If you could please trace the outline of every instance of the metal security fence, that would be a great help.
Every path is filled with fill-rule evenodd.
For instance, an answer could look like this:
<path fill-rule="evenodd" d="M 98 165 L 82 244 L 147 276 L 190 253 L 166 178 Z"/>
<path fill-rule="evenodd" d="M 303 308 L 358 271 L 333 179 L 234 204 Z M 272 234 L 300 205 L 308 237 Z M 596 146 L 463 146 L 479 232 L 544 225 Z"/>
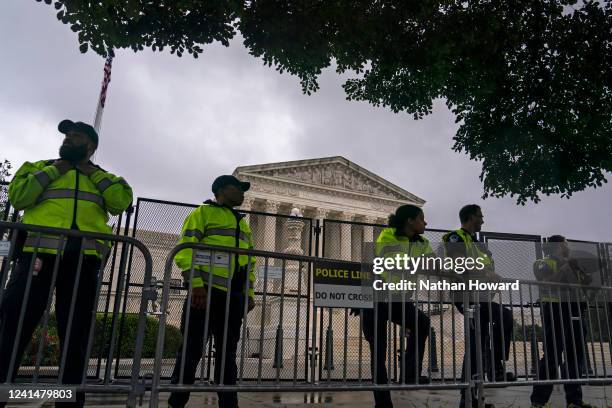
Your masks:
<path fill-rule="evenodd" d="M 309 284 L 313 263 L 322 258 L 262 251 L 217 247 L 189 243 L 178 245 L 169 254 L 166 262 L 160 306 L 162 311 L 171 307 L 172 287 L 171 283 L 174 266 L 173 258 L 181 249 L 194 248 L 194 255 L 199 251 L 208 253 L 213 260 L 218 253 L 250 255 L 251 261 L 264 266 L 263 292 L 256 299 L 256 306 L 250 313 L 246 304 L 241 304 L 236 316 L 228 307 L 234 300 L 225 292 L 222 304 L 214 299 L 211 287 L 207 287 L 207 304 L 198 320 L 204 327 L 199 329 L 189 325 L 183 328 L 182 347 L 176 359 L 163 357 L 168 346 L 165 340 L 166 314 L 161 312 L 151 398 L 151 406 L 158 406 L 158 392 L 257 390 L 350 390 L 430 388 L 459 389 L 469 387 L 468 383 L 462 380 L 455 364 L 455 376 L 452 380 L 442 375 L 442 381 L 426 385 L 410 384 L 402 374 L 402 358 L 388 380 L 376 385 L 372 384 L 371 361 L 377 365 L 377 357 L 372 357 L 361 329 L 364 324 L 363 310 L 358 313 L 350 313 L 349 309 L 329 309 L 329 313 L 323 317 L 323 309 L 314 307 L 299 296 L 289 296 L 292 291 L 291 277 L 296 275 L 298 295 L 304 293 L 307 298 L 312 296 Z M 231 322 L 237 319 L 244 322 L 238 326 L 240 339 L 234 354 L 224 351 L 230 344 L 213 345 L 213 340 L 206 341 L 211 331 L 223 332 L 225 338 L 232 329 Z M 270 299 L 269 276 L 276 261 L 281 264 L 280 299 Z M 200 337 L 195 362 L 185 355 L 190 330 Z M 402 357 L 413 351 L 399 345 L 405 338 L 406 327 L 400 327 L 393 339 Z M 224 382 L 224 370 L 233 370 L 225 364 L 226 358 L 235 363 L 236 381 Z M 450 345 L 458 343 L 455 333 L 449 334 L 449 339 L 440 339 L 441 343 Z M 463 322 L 469 315 L 457 315 L 457 324 L 467 328 Z M 186 304 L 191 304 L 193 289 L 188 287 Z M 436 378 L 433 367 L 425 368 L 430 378 Z M 164 379 L 171 370 L 175 373 L 171 382 Z M 184 317 L 188 321 L 195 310 L 190 308 Z M 215 364 L 220 372 L 216 381 L 212 381 L 215 371 Z M 277 332 L 275 337 L 265 338 L 265 332 Z M 388 355 L 390 362 L 400 357 L 392 353 Z M 350 343 L 357 343 L 360 347 L 351 347 Z M 190 277 L 195 273 L 192 266 Z M 379 337 L 376 331 L 374 341 Z"/>
<path fill-rule="evenodd" d="M 3 181 L 0 184 L 0 221 L 15 221 L 18 216 L 18 212 L 14 210 L 11 205 L 9 199 L 8 194 L 8 190 L 9 182 Z"/>
<path fill-rule="evenodd" d="M 130 246 L 127 251 L 123 251 L 124 242 L 118 241 L 113 245 L 101 276 L 100 298 L 98 304 L 98 311 L 101 317 L 101 324 L 115 327 L 115 323 L 119 321 L 119 350 L 122 346 L 123 336 L 125 329 L 126 312 L 125 307 L 127 303 L 124 295 L 118 295 L 116 289 L 119 281 L 123 281 L 129 274 L 126 269 L 128 256 L 134 249 Z M 107 333 L 103 332 L 100 340 L 94 344 L 93 354 L 98 357 L 91 361 L 88 376 L 101 377 L 110 365 L 105 363 L 104 356 L 108 357 Z M 0 182 L 0 221 L 18 222 L 20 218 L 20 212 L 13 208 L 8 198 L 8 182 Z M 129 208 L 125 213 L 109 217 L 108 224 L 114 234 L 127 236 L 133 208 Z M 121 359 L 117 353 L 114 372 L 109 374 L 117 378 L 129 378 L 130 372 L 130 366 L 122 367 Z M 132 302 L 136 305 L 128 312 L 133 315 L 138 313 L 142 290 L 142 284 L 139 290 L 133 295 Z M 0 239 L 11 241 L 9 234 L 12 230 L 0 228 Z M 46 376 L 46 371 L 43 367 L 40 372 L 42 377 Z M 1 265 L 3 269 L 6 263 L 6 258 Z"/>
<path fill-rule="evenodd" d="M 603 252 L 604 276 L 604 284 L 607 286 L 612 286 L 612 243 L 600 243 L 601 249 L 602 254 Z"/>
<path fill-rule="evenodd" d="M 605 249 L 604 248 L 605 244 L 601 244 L 597 242 L 580 240 L 569 239 L 568 242 L 572 258 L 576 259 L 580 266 L 585 270 L 593 277 L 593 281 L 592 285 L 605 285 L 609 280 L 610 269 L 606 257 Z"/>
<path fill-rule="evenodd" d="M 114 242 L 97 286 L 95 314 L 88 338 L 88 357 L 78 389 L 87 392 L 114 392 L 127 394 L 131 404 L 148 389 L 153 393 L 152 404 L 159 392 L 188 390 L 206 392 L 222 390 L 350 390 L 445 389 L 469 390 L 470 397 L 476 398 L 488 387 L 558 383 L 612 384 L 612 290 L 610 286 L 611 244 L 570 240 L 570 248 L 594 279 L 590 286 L 547 284 L 533 280 L 533 262 L 541 257 L 541 237 L 483 232 L 480 240 L 489 247 L 505 283 L 519 282 L 516 290 L 500 290 L 480 302 L 461 300 L 445 291 L 419 290 L 412 296 L 410 313 L 423 314 L 428 318 L 422 370 L 414 382 L 407 380 L 407 362 L 410 340 L 426 333 L 418 326 L 384 322 L 385 337 L 374 348 L 386 347 L 385 364 L 389 376 L 381 383 L 377 373 L 372 377 L 372 364 L 378 364 L 363 330 L 372 324 L 363 310 L 313 307 L 313 264 L 324 258 L 307 254 L 320 246 L 326 259 L 336 255 L 344 260 L 360 261 L 384 226 L 323 220 L 323 229 L 317 221 L 296 217 L 249 213 L 249 222 L 262 215 L 258 231 L 272 231 L 270 219 L 274 219 L 275 251 L 213 248 L 191 243 L 198 250 L 251 254 L 257 270 L 255 309 L 242 315 L 236 359 L 238 384 L 218 384 L 213 373 L 221 368 L 225 343 L 201 341 L 194 385 L 187 384 L 184 378 L 170 382 L 177 358 L 188 337 L 181 330 L 181 317 L 192 296 L 173 260 L 175 252 L 186 246 L 176 247 L 182 222 L 192 208 L 181 204 L 175 210 L 170 203 L 144 199 L 138 202 L 132 228 L 131 212 L 110 221 L 118 235 L 104 238 Z M 62 362 L 42 363 L 52 341 L 41 335 L 30 349 L 31 362 L 22 363 L 15 381 L 57 382 Z M 52 231 L 48 229 L 0 222 L 4 240 L 14 245 L 19 236 L 13 230 Z M 541 289 L 560 294 L 569 292 L 573 295 L 558 306 L 541 301 Z M 2 254 L 3 293 L 7 279 L 15 268 L 14 253 Z M 519 378 L 514 383 L 497 376 L 495 362 Z M 434 230 L 426 232 L 435 252 L 444 231 Z M 44 325 L 54 323 L 50 312 L 37 330 L 46 333 Z M 60 231 L 66 236 L 90 236 L 76 231 Z M 49 298 L 50 311 L 57 309 L 55 296 Z M 350 249 L 341 240 L 351 234 Z M 214 316 L 224 320 L 222 327 L 228 324 L 229 316 Z M 155 224 L 156 216 L 167 221 Z M 271 239 L 257 245 L 270 245 Z M 137 343 L 141 354 L 134 353 Z"/>
<path fill-rule="evenodd" d="M 535 339 L 536 330 L 541 331 L 543 326 L 539 304 L 539 289 L 541 285 L 522 285 L 519 292 L 506 291 L 497 294 L 494 300 L 509 311 L 514 323 L 512 333 L 513 340 L 508 362 L 516 365 L 514 373 L 525 379 L 534 378 L 542 347 Z M 445 334 L 460 333 L 464 326 L 456 318 L 461 315 L 451 301 L 432 293 L 423 293 L 418 307 L 430 317 L 432 323 L 425 356 L 424 369 L 435 378 L 452 380 L 458 378 L 464 349 L 455 343 L 447 344 L 441 340 Z M 354 355 L 360 352 L 362 345 L 358 340 L 359 326 L 344 310 L 332 309 L 320 309 L 318 327 L 325 327 L 325 333 L 320 333 L 318 348 L 322 351 L 319 356 L 319 376 L 327 375 L 332 379 L 362 379 L 362 373 L 350 368 L 346 373 L 335 368 L 342 365 L 345 354 Z M 479 239 L 492 253 L 497 273 L 508 280 L 519 280 L 528 282 L 534 279 L 533 268 L 534 262 L 543 257 L 542 246 L 543 238 L 539 235 L 515 234 L 483 231 L 479 233 Z M 375 241 L 385 225 L 351 221 L 332 220 L 324 219 L 322 225 L 322 256 L 331 258 L 361 262 L 368 244 Z M 568 240 L 572 256 L 594 277 L 592 286 L 601 287 L 612 281 L 610 258 L 612 245 L 586 241 Z M 592 312 L 595 331 L 598 324 L 605 328 L 604 303 L 601 298 L 597 303 L 591 303 L 584 311 Z M 593 347 L 585 352 L 586 365 L 581 369 L 594 375 L 594 364 L 604 365 L 600 352 L 597 356 Z M 429 240 L 435 253 L 441 255 L 441 240 L 447 230 L 426 230 L 425 235 Z M 325 345 L 328 338 L 341 338 L 344 332 L 349 333 L 349 341 L 343 344 L 341 351 Z M 397 327 L 393 326 L 391 333 L 394 339 L 392 353 L 397 354 L 401 344 L 397 339 Z M 514 341 L 515 337 L 523 339 L 523 335 L 535 337 L 522 348 Z M 397 360 L 391 360 L 390 369 L 397 378 L 399 369 Z M 331 363 L 326 365 L 326 350 L 331 350 Z M 590 338 L 590 326 L 585 324 L 585 337 Z M 491 345 L 487 343 L 485 353 L 491 352 Z"/>
<path fill-rule="evenodd" d="M 270 302 L 266 275 L 263 289 L 255 310 L 249 312 L 245 304 L 240 304 L 237 316 L 227 311 L 231 298 L 224 293 L 222 303 L 211 308 L 211 288 L 207 289 L 208 303 L 198 320 L 204 323 L 202 338 L 206 339 L 213 328 L 228 335 L 231 321 L 241 320 L 239 339 L 235 354 L 225 351 L 226 343 L 217 347 L 212 340 L 200 342 L 195 359 L 191 364 L 193 377 L 182 370 L 186 367 L 184 351 L 191 328 L 183 330 L 182 347 L 177 359 L 162 357 L 166 351 L 164 312 L 160 316 L 157 353 L 153 373 L 151 405 L 158 406 L 158 392 L 215 391 L 440 389 L 468 390 L 465 398 L 479 398 L 485 388 L 513 385 L 529 386 L 555 383 L 612 384 L 612 323 L 610 319 L 611 287 L 543 283 L 539 281 L 506 279 L 502 282 L 517 284 L 516 288 L 499 291 L 498 298 L 487 291 L 461 295 L 463 302 L 448 293 L 436 296 L 416 290 L 414 297 L 416 305 L 409 313 L 427 312 L 432 330 L 425 345 L 421 377 L 410 379 L 407 375 L 409 356 L 419 354 L 408 346 L 411 336 L 419 337 L 420 325 L 410 324 L 404 315 L 404 323 L 387 323 L 368 340 L 364 328 L 372 323 L 361 310 L 312 307 L 311 318 L 301 319 L 305 314 L 302 308 L 311 306 L 288 296 L 288 279 L 281 280 L 281 297 L 277 303 Z M 213 260 L 215 253 L 247 254 L 269 272 L 274 259 L 280 260 L 285 278 L 306 271 L 312 275 L 313 264 L 322 258 L 214 247 L 198 244 L 182 244 L 172 250 L 166 262 L 160 308 L 165 311 L 170 306 L 173 259 L 178 250 L 189 248 L 210 253 Z M 555 293 L 573 292 L 575 296 L 561 302 L 562 307 L 541 302 L 536 295 L 539 286 Z M 380 364 L 378 354 L 371 356 L 371 349 L 385 348 L 384 361 L 389 376 L 382 379 L 371 368 Z M 456 312 L 454 307 L 442 314 L 446 320 L 434 320 L 435 309 L 442 310 L 444 304 L 459 304 L 465 313 Z M 235 362 L 236 382 L 223 376 L 223 370 L 232 370 L 225 363 L 226 357 Z M 374 303 L 374 316 L 378 316 L 377 308 L 391 308 L 391 303 Z M 277 334 L 273 341 L 262 336 L 265 332 L 275 330 Z M 499 306 L 499 298 L 510 299 L 505 309 Z M 186 301 L 189 305 L 194 292 L 189 287 Z M 519 380 L 507 379 L 506 371 L 514 373 Z M 165 378 L 173 369 L 175 374 L 172 382 Z M 257 339 L 249 337 L 249 331 L 260 333 Z M 214 379 L 215 367 L 221 371 Z M 549 319 L 552 312 L 557 319 Z M 306 376 L 299 374 L 305 368 Z M 498 366 L 503 374 L 499 377 Z"/>
<path fill-rule="evenodd" d="M 145 341 L 145 329 L 150 323 L 147 318 L 150 297 L 155 291 L 150 287 L 152 264 L 151 254 L 143 244 L 129 237 L 4 222 L 0 222 L 0 228 L 7 232 L 6 240 L 2 240 L 2 269 L 0 279 L 0 297 L 2 326 L 0 342 L 0 373 L 3 384 L 73 384 L 78 392 L 97 392 L 127 394 L 130 407 L 135 405 L 137 394 L 143 390 L 138 385 L 142 358 L 152 354 Z M 122 277 L 126 270 L 127 250 L 135 247 L 145 261 L 144 287 L 139 298 L 137 312 L 131 321 L 130 336 L 123 345 L 118 343 L 119 321 L 119 307 L 123 292 Z M 115 251 L 119 247 L 123 255 L 117 267 L 120 276 L 116 280 L 104 281 L 104 275 L 115 272 L 114 258 L 108 251 Z M 116 374 L 119 369 L 126 381 L 118 380 L 113 374 L 113 363 Z M 112 318 L 108 312 L 110 302 L 113 306 Z M 102 254 L 100 259 L 90 251 L 94 250 Z"/>
<path fill-rule="evenodd" d="M 165 258 L 178 242 L 184 219 L 199 205 L 143 198 L 139 198 L 136 205 L 132 236 L 142 242 L 150 249 L 153 259 L 153 278 L 160 286 L 163 282 Z M 240 211 L 246 214 L 246 219 L 253 232 L 255 248 L 279 253 L 302 254 L 312 254 L 312 219 L 253 211 Z M 271 304 L 280 302 L 281 294 L 281 280 L 286 279 L 287 292 L 283 295 L 288 298 L 299 298 L 303 305 L 310 305 L 310 299 L 307 295 L 310 288 L 310 281 L 305 278 L 307 272 L 303 273 L 303 281 L 298 282 L 298 276 L 284 277 L 282 273 L 282 262 L 278 259 L 271 259 L 266 271 L 262 264 L 258 264 L 256 270 L 258 277 L 254 290 L 259 300 L 265 291 L 267 297 L 266 301 Z M 170 281 L 170 297 L 166 311 L 168 324 L 174 329 L 179 330 L 184 301 L 187 295 L 180 270 L 173 265 Z M 128 265 L 129 274 L 126 284 L 126 299 L 123 304 L 125 313 L 132 312 L 128 298 L 137 299 L 139 295 L 143 263 L 143 259 L 137 254 L 130 254 Z M 267 356 L 273 352 L 272 347 L 277 337 L 276 327 L 270 326 L 262 334 L 256 333 L 251 327 L 247 327 L 248 341 L 247 353 L 255 354 L 260 352 L 251 350 L 259 339 L 264 339 L 265 348 L 260 353 Z M 170 376 L 171 371 L 164 369 L 161 374 L 166 378 Z M 310 311 L 310 307 L 305 307 L 304 312 L 308 319 Z M 152 365 L 147 363 L 142 366 L 148 370 L 152 370 Z M 160 313 L 161 307 L 155 302 L 156 313 Z M 264 371 L 263 375 L 267 378 L 273 374 Z M 299 369 L 300 376 L 305 376 L 305 370 Z M 211 356 L 215 351 L 214 346 L 208 352 Z M 264 280 L 268 286 L 264 288 Z M 301 292 L 296 291 L 299 286 Z M 263 280 L 266 273 L 267 279 Z"/>
<path fill-rule="evenodd" d="M 8 198 L 8 182 L 0 181 L 0 220 L 4 221 L 8 219 L 9 214 L 10 210 L 10 204 Z"/>

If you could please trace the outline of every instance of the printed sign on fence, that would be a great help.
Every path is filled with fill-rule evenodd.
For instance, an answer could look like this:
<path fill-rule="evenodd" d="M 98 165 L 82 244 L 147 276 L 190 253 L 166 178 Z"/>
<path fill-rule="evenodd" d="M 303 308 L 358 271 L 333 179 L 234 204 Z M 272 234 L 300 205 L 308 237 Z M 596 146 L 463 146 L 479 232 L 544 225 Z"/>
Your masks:
<path fill-rule="evenodd" d="M 266 265 L 257 265 L 256 269 L 257 269 L 258 277 L 262 282 L 266 278 L 269 280 L 278 280 L 282 279 L 283 271 L 282 266 L 278 266 L 270 265 L 267 266 L 267 273 L 266 270 Z"/>
<path fill-rule="evenodd" d="M 362 271 L 361 264 L 353 262 L 331 261 L 317 261 L 313 263 L 314 303 L 315 307 L 348 308 L 373 308 L 373 289 L 370 283 L 371 279 L 371 273 Z"/>
<path fill-rule="evenodd" d="M 222 252 L 213 252 L 211 255 L 211 251 L 196 251 L 194 255 L 194 265 L 207 266 L 211 266 L 211 257 L 214 256 L 214 266 L 229 267 L 230 265 L 230 254 Z"/>
<path fill-rule="evenodd" d="M 9 254 L 10 250 L 10 246 L 11 242 L 9 241 L 0 241 L 0 256 L 3 257 L 7 257 Z"/>

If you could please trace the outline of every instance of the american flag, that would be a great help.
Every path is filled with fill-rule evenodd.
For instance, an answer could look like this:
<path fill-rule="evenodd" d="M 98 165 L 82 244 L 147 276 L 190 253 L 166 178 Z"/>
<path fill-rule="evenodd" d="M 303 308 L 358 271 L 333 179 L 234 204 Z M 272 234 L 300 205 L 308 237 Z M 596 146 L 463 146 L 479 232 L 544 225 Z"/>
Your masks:
<path fill-rule="evenodd" d="M 114 59 L 109 55 L 105 62 L 104 69 L 104 73 L 100 95 L 97 106 L 94 122 L 94 127 L 97 132 L 99 132 L 101 123 L 102 116 L 105 104 L 106 96 L 111 77 L 112 60 Z"/>
<path fill-rule="evenodd" d="M 108 57 L 104 66 L 104 74 L 100 96 L 100 103 L 101 107 L 105 107 L 105 102 L 108 86 L 111 80 L 111 76 L 112 60 L 113 60 L 112 56 L 108 56 Z"/>

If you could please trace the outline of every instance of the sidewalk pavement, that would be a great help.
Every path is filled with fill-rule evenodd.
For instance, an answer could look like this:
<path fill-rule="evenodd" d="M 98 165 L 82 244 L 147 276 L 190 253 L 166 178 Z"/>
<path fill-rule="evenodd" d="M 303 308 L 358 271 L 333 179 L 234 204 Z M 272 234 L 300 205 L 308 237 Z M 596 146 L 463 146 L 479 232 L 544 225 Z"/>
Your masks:
<path fill-rule="evenodd" d="M 239 400 L 240 408 L 292 408 L 297 407 L 320 408 L 374 408 L 372 392 L 362 392 L 286 393 L 250 393 L 239 393 Z M 427 391 L 396 391 L 392 392 L 395 408 L 457 408 L 459 403 L 459 391 L 449 390 Z M 496 408 L 530 408 L 530 401 L 531 387 L 508 387 L 510 388 L 486 389 L 485 393 L 488 402 L 494 403 Z M 612 386 L 583 386 L 584 400 L 600 408 L 612 408 Z M 187 408 L 206 407 L 217 407 L 217 394 L 192 394 Z M 553 408 L 565 408 L 565 400 L 562 386 L 555 385 L 551 402 Z M 92 398 L 86 406 L 97 407 L 108 406 L 105 401 Z M 160 396 L 160 408 L 167 408 L 167 394 L 163 392 Z"/>
<path fill-rule="evenodd" d="M 320 392 L 308 393 L 300 392 L 292 393 L 286 392 L 272 393 L 268 392 L 256 393 L 251 392 L 239 393 L 239 400 L 240 408 L 293 408 L 297 407 L 318 408 L 372 408 L 374 404 L 371 392 Z M 457 408 L 459 403 L 459 392 L 454 390 L 438 390 L 430 391 L 421 390 L 417 391 L 396 391 L 392 392 L 395 408 Z M 494 403 L 496 408 L 530 408 L 529 398 L 531 391 L 531 387 L 510 387 L 485 390 L 487 402 Z M 599 408 L 612 408 L 612 386 L 583 386 L 584 401 L 594 405 Z M 87 396 L 86 407 L 96 408 L 107 407 L 125 407 L 125 397 L 99 394 Z M 213 393 L 193 393 L 187 407 L 192 408 L 200 407 L 208 408 L 217 407 L 217 396 Z M 552 408 L 562 408 L 566 407 L 562 386 L 556 385 L 551 400 Z M 35 404 L 6 405 L 23 408 L 28 407 L 53 407 L 53 403 L 49 401 Z M 161 393 L 159 408 L 167 408 L 168 393 Z M 146 396 L 142 406 L 149 406 Z"/>

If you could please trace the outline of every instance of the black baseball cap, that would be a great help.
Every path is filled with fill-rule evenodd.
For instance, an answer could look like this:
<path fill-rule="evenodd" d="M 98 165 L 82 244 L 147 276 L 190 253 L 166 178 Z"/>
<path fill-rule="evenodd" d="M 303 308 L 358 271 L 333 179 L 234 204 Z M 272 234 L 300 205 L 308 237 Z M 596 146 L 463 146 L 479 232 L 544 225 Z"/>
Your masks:
<path fill-rule="evenodd" d="M 235 177 L 231 175 L 221 175 L 215 179 L 212 185 L 212 192 L 216 195 L 219 189 L 228 185 L 234 185 L 238 187 L 243 191 L 248 191 L 250 188 L 250 182 L 244 182 L 239 180 Z"/>
<path fill-rule="evenodd" d="M 97 133 L 94 128 L 90 125 L 86 123 L 82 122 L 74 122 L 68 119 L 66 119 L 61 121 L 58 125 L 58 129 L 60 133 L 67 134 L 70 130 L 74 130 L 86 134 L 95 145 L 97 148 L 99 139 Z"/>

